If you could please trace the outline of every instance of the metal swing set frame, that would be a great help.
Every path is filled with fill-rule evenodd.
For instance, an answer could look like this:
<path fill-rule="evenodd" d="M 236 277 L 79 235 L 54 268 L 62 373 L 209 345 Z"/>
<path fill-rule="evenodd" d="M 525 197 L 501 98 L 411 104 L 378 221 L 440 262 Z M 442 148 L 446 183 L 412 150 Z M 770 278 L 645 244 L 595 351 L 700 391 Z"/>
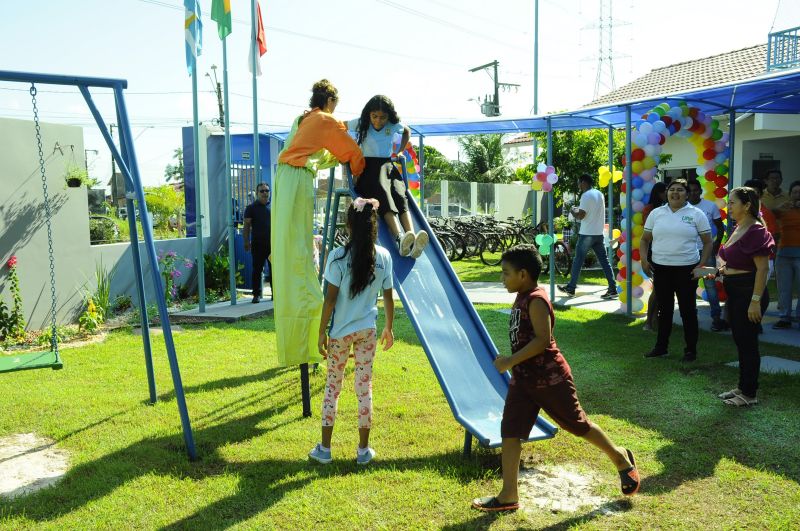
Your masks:
<path fill-rule="evenodd" d="M 141 219 L 148 219 L 146 203 L 133 143 L 132 133 L 125 103 L 123 91 L 127 86 L 127 80 L 7 71 L 0 70 L 0 81 L 29 83 L 38 148 L 39 163 L 43 186 L 43 194 L 49 250 L 51 301 L 51 351 L 11 357 L 8 366 L 4 369 L 0 366 L 0 373 L 20 370 L 46 368 L 59 369 L 63 366 L 58 350 L 56 327 L 56 305 L 55 270 L 51 224 L 51 217 L 37 103 L 37 84 L 68 86 L 77 87 L 90 110 L 101 133 L 113 157 L 124 177 L 127 212 L 136 212 L 134 201 L 138 204 Z M 156 288 L 153 296 L 157 304 L 187 452 L 190 459 L 195 460 L 197 455 L 170 323 L 163 291 Z M 128 217 L 130 232 L 132 257 L 137 289 L 149 393 L 149 403 L 157 403 L 157 398 L 148 318 L 138 236 L 135 215 Z M 104 88 L 113 90 L 119 135 L 120 149 L 117 148 L 90 92 L 90 88 Z M 152 229 L 148 223 L 142 223 L 144 244 L 154 286 L 162 286 Z"/>

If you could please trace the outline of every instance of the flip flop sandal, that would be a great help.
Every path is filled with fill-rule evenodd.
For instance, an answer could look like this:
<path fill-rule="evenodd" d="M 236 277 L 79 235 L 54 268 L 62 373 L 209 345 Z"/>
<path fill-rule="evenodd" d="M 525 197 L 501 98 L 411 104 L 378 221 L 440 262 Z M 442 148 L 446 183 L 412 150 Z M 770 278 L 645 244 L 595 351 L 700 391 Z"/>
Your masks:
<path fill-rule="evenodd" d="M 736 395 L 741 394 L 741 390 L 737 388 L 726 392 L 724 392 L 718 395 L 718 398 L 723 400 L 730 399 L 734 398 Z"/>
<path fill-rule="evenodd" d="M 621 490 L 624 495 L 629 496 L 636 494 L 640 487 L 641 482 L 640 478 L 633 454 L 629 449 L 626 449 L 627 455 L 630 462 L 633 466 L 619 472 L 621 483 Z"/>
<path fill-rule="evenodd" d="M 740 394 L 736 394 L 731 398 L 727 399 L 723 401 L 724 404 L 736 407 L 747 407 L 752 406 L 758 404 L 758 398 L 749 398 L 744 395 Z"/>
<path fill-rule="evenodd" d="M 505 503 L 501 502 L 494 496 L 487 497 L 477 498 L 472 501 L 472 507 L 480 511 L 488 512 L 492 512 L 515 511 L 519 509 L 519 505 L 518 501 Z"/>

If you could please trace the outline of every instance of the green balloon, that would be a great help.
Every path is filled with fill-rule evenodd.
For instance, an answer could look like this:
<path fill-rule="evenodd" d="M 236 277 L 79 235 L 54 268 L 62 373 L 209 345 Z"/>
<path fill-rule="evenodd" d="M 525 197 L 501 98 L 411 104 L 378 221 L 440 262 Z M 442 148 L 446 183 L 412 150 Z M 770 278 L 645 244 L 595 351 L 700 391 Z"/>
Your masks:
<path fill-rule="evenodd" d="M 721 164 L 716 166 L 715 171 L 718 175 L 727 175 L 728 171 L 728 167 L 725 165 Z"/>
<path fill-rule="evenodd" d="M 712 133 L 712 139 L 716 141 L 720 140 L 722 138 L 723 134 L 721 130 L 717 129 L 715 129 Z"/>

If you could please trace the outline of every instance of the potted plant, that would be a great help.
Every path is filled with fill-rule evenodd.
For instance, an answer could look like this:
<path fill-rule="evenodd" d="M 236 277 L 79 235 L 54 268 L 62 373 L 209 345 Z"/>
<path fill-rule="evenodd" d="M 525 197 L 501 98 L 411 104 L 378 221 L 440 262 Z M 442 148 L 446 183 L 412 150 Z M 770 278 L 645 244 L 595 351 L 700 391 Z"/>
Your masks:
<path fill-rule="evenodd" d="M 66 168 L 65 180 L 68 187 L 75 188 L 91 184 L 91 180 L 89 179 L 87 171 L 79 166 L 75 165 L 71 165 Z"/>

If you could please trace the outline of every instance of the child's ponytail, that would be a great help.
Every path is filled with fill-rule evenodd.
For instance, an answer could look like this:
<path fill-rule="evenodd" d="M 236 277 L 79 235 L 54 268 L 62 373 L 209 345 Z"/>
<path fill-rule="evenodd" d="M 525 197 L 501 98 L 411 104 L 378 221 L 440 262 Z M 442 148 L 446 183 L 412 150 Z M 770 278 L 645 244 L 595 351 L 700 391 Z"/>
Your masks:
<path fill-rule="evenodd" d="M 375 278 L 375 244 L 377 237 L 377 200 L 358 198 L 347 210 L 347 223 L 350 233 L 342 259 L 350 255 L 351 278 L 350 289 L 350 297 L 353 298 L 366 289 Z"/>

